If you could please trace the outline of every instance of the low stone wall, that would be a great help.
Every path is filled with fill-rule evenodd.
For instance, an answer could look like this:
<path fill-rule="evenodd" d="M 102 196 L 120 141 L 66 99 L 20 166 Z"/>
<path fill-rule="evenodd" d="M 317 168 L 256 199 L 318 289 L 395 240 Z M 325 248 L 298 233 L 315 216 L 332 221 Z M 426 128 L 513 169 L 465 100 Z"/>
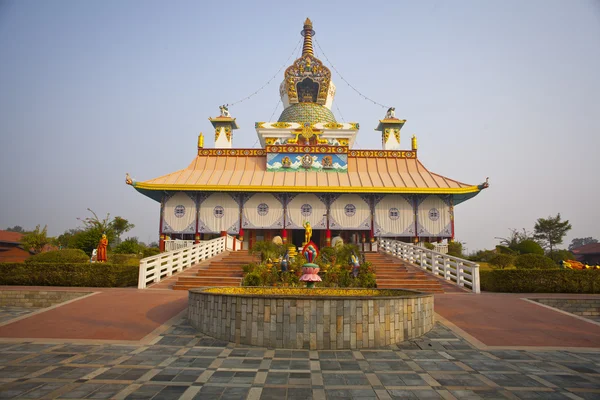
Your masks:
<path fill-rule="evenodd" d="M 420 336 L 431 330 L 434 324 L 434 297 L 429 294 L 418 294 L 414 296 L 365 297 L 324 297 L 236 295 L 207 293 L 200 289 L 191 289 L 189 293 L 188 316 L 191 324 L 204 334 L 226 341 L 242 344 L 277 348 L 314 349 L 356 349 L 381 347 L 400 342 Z"/>
<path fill-rule="evenodd" d="M 0 306 L 32 308 L 44 308 L 48 307 L 89 294 L 89 292 L 56 291 L 43 291 L 21 290 L 0 290 Z"/>
<path fill-rule="evenodd" d="M 538 298 L 532 300 L 534 300 L 545 305 L 565 311 L 579 316 L 600 318 L 600 298 L 594 299 L 576 299 L 554 298 L 536 299 Z"/>

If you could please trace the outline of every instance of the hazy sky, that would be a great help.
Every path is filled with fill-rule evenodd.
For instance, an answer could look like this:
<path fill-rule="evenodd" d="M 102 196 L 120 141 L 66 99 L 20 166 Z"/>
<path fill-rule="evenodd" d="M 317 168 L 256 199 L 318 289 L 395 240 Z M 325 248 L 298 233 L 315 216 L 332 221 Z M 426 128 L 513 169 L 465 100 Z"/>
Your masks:
<path fill-rule="evenodd" d="M 304 19 L 309 16 L 314 22 L 317 55 L 327 64 L 323 52 L 347 81 L 373 100 L 396 107 L 396 117 L 408 119 L 401 133 L 402 146 L 409 149 L 412 133 L 419 139 L 419 158 L 429 170 L 469 184 L 479 184 L 490 176 L 490 188 L 456 208 L 456 236 L 470 250 L 492 247 L 513 228 L 532 230 L 536 219 L 559 213 L 573 225 L 564 247 L 575 237 L 600 236 L 599 190 L 600 42 L 600 2 L 596 0 L 348 1 L 258 2 L 242 1 L 0 1 L 0 229 L 19 224 L 27 229 L 46 224 L 52 236 L 79 225 L 76 218 L 88 216 L 87 207 L 101 214 L 121 215 L 137 226 L 130 234 L 147 243 L 158 239 L 159 205 L 123 183 L 127 171 L 140 182 L 186 167 L 195 155 L 198 132 L 206 132 L 206 147 L 213 147 L 213 130 L 207 117 L 218 115 L 218 106 L 244 98 L 258 89 L 282 67 L 298 43 Z M 360 97 L 332 70 L 337 90 L 333 111 L 339 121 L 360 122 L 357 148 L 381 148 L 381 134 L 373 130 L 386 111 Z M 241 128 L 234 132 L 234 147 L 258 147 L 254 122 L 276 120 L 281 112 L 278 89 L 284 70 L 254 98 L 229 108 Z"/>

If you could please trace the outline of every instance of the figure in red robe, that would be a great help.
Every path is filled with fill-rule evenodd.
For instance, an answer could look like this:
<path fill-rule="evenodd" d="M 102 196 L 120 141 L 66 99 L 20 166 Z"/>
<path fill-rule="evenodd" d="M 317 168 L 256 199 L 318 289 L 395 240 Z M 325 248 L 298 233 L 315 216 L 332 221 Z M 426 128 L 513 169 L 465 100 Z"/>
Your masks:
<path fill-rule="evenodd" d="M 97 251 L 97 262 L 106 262 L 107 260 L 107 251 L 108 241 L 106 235 L 107 234 L 103 234 L 98 246 Z"/>

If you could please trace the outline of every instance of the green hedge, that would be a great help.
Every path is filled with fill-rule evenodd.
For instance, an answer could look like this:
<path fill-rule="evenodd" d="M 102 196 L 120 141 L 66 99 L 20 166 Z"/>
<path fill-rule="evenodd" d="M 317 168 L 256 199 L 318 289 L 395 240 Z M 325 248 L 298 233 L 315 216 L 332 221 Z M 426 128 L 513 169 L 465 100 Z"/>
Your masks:
<path fill-rule="evenodd" d="M 480 271 L 481 290 L 493 292 L 522 293 L 584 293 L 589 294 L 600 293 L 600 270 L 579 270 L 557 269 L 546 270 L 538 269 L 522 269 L 520 270 L 504 270 Z"/>
<path fill-rule="evenodd" d="M 32 256 L 25 260 L 25 263 L 31 264 L 40 263 L 55 263 L 59 264 L 70 263 L 82 263 L 89 262 L 90 258 L 85 252 L 79 249 L 61 249 L 63 250 L 50 251 L 37 254 Z"/>
<path fill-rule="evenodd" d="M 122 287 L 137 286 L 139 266 L 115 265 L 108 263 L 84 263 L 72 264 L 30 263 L 26 264 L 20 263 L 0 263 L 0 285 L 48 286 L 102 287 Z"/>

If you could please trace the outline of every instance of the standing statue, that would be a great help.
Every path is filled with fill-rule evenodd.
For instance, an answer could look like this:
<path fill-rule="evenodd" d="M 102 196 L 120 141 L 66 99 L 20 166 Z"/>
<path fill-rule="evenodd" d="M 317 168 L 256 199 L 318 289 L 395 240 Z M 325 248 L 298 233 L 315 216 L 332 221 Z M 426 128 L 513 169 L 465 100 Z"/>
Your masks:
<path fill-rule="evenodd" d="M 385 118 L 386 119 L 396 118 L 395 117 L 395 109 L 394 107 L 390 107 L 387 111 Z"/>
<path fill-rule="evenodd" d="M 305 244 L 309 243 L 311 241 L 312 233 L 312 228 L 309 222 L 307 221 L 305 221 L 303 225 L 305 229 Z"/>
<path fill-rule="evenodd" d="M 355 278 L 359 277 L 358 276 L 359 271 L 360 267 L 360 264 L 357 256 L 353 253 L 352 255 L 351 253 L 351 259 L 352 273 Z"/>
<path fill-rule="evenodd" d="M 108 242 L 106 234 L 103 234 L 97 248 L 97 262 L 106 262 L 107 260 L 107 252 Z"/>
<path fill-rule="evenodd" d="M 286 272 L 288 269 L 290 262 L 289 257 L 289 253 L 290 252 L 286 251 L 285 255 L 281 257 L 280 258 L 280 266 L 281 272 Z"/>
<path fill-rule="evenodd" d="M 220 111 L 220 116 L 223 117 L 229 117 L 231 116 L 226 105 L 223 105 L 219 107 Z"/>

